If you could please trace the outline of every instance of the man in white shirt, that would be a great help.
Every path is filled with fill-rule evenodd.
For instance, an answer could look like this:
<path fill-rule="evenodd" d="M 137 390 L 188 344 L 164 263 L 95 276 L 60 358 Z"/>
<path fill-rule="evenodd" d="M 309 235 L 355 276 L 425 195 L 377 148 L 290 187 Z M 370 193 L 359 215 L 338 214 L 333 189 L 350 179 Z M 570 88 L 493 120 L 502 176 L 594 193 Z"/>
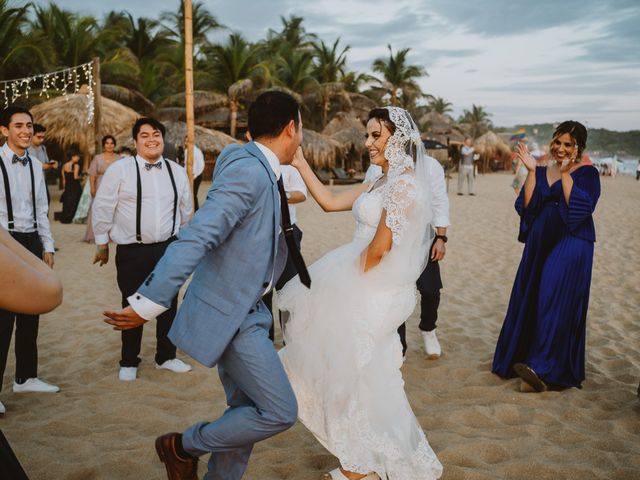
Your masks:
<path fill-rule="evenodd" d="M 465 137 L 464 144 L 461 149 L 461 156 L 459 166 L 457 195 L 463 195 L 463 187 L 465 179 L 467 180 L 468 195 L 475 195 L 474 180 L 474 169 L 475 151 L 470 137 Z"/>
<path fill-rule="evenodd" d="M 133 126 L 133 136 L 138 154 L 134 157 L 123 158 L 111 165 L 105 173 L 92 205 L 92 221 L 97 249 L 94 262 L 103 265 L 109 260 L 109 239 L 117 244 L 116 257 L 117 281 L 122 294 L 122 307 L 129 305 L 127 297 L 131 296 L 150 274 L 170 243 L 175 240 L 179 229 L 189 221 L 192 207 L 192 199 L 186 171 L 176 163 L 163 157 L 165 127 L 155 119 L 141 118 Z M 155 359 L 156 367 L 182 373 L 191 370 L 190 366 L 176 358 L 176 347 L 167 337 L 177 310 L 177 295 L 170 308 L 158 317 L 156 328 L 157 345 Z M 122 350 L 119 375 L 120 380 L 129 381 L 136 379 L 143 330 L 142 326 L 134 329 L 122 331 Z"/>
<path fill-rule="evenodd" d="M 192 173 L 194 185 L 193 190 L 194 205 L 195 207 L 194 209 L 196 212 L 199 208 L 198 192 L 202 179 L 202 175 L 205 167 L 205 163 L 204 156 L 203 152 L 194 144 L 194 159 L 192 167 L 193 169 Z M 185 162 L 184 164 L 186 169 L 188 158 L 188 152 L 186 146 L 187 139 L 185 136 L 184 142 L 185 146 L 184 150 L 185 158 Z"/>
<path fill-rule="evenodd" d="M 424 351 L 428 359 L 438 359 L 441 354 L 441 348 L 435 332 L 436 328 L 437 314 L 440 301 L 440 291 L 443 286 L 440 274 L 439 261 L 443 259 L 446 253 L 447 231 L 449 224 L 449 202 L 447 194 L 443 168 L 438 161 L 431 157 L 427 158 L 431 181 L 431 199 L 433 215 L 432 226 L 435 230 L 435 237 L 430 252 L 430 257 L 424 270 L 416 283 L 421 299 L 421 311 L 419 328 L 422 334 Z M 365 175 L 364 183 L 374 182 L 382 176 L 382 168 L 376 165 L 371 165 Z M 407 352 L 406 334 L 406 325 L 402 324 L 398 330 L 403 348 L 403 357 Z"/>
<path fill-rule="evenodd" d="M 30 158 L 27 151 L 33 137 L 33 120 L 29 111 L 19 107 L 9 107 L 0 112 L 0 133 L 7 138 L 7 142 L 0 148 L 0 173 L 2 177 L 0 184 L 0 226 L 8 231 L 22 245 L 52 268 L 54 264 L 54 244 L 48 219 L 48 208 L 46 192 L 41 164 Z M 16 324 L 15 346 L 16 364 L 13 392 L 59 392 L 59 387 L 44 382 L 37 378 L 38 358 L 37 339 L 39 323 L 39 315 L 26 315 L 0 310 L 0 386 L 5 367 L 14 324 Z M 4 413 L 4 407 L 0 402 L 0 413 Z"/>
<path fill-rule="evenodd" d="M 293 236 L 299 251 L 300 250 L 303 233 L 297 225 L 297 213 L 295 204 L 304 202 L 307 198 L 307 188 L 298 170 L 290 165 L 280 165 L 283 183 L 287 199 L 290 218 L 293 229 Z M 288 255 L 285 269 L 279 278 L 275 285 L 275 291 L 279 290 L 298 273 L 292 257 Z M 273 289 L 262 298 L 270 312 L 272 309 L 272 305 Z M 273 342 L 275 334 L 274 328 L 275 322 L 275 316 L 269 332 L 269 337 Z M 279 321 L 282 328 L 286 320 L 283 313 L 279 311 Z"/>

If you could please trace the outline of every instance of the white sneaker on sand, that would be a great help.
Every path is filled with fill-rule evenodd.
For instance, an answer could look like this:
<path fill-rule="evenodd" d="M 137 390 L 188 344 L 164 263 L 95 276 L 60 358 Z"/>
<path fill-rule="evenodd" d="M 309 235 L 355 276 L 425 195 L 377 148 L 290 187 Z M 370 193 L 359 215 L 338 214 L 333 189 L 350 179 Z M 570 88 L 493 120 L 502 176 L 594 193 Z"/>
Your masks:
<path fill-rule="evenodd" d="M 422 331 L 422 335 L 424 344 L 424 349 L 426 357 L 433 360 L 438 359 L 441 355 L 441 347 L 437 338 L 435 329 L 429 332 Z"/>
<path fill-rule="evenodd" d="M 0 414 L 5 414 L 6 410 L 4 405 L 3 405 L 1 401 L 0 404 Z"/>
<path fill-rule="evenodd" d="M 176 373 L 185 373 L 191 371 L 192 367 L 184 362 L 177 358 L 175 358 L 166 361 L 160 365 L 156 364 L 156 369 L 166 369 L 172 371 Z"/>
<path fill-rule="evenodd" d="M 54 393 L 59 392 L 60 388 L 58 386 L 44 382 L 36 377 L 27 379 L 23 384 L 19 384 L 14 381 L 13 388 L 13 392 L 18 393 L 34 392 L 39 393 Z"/>
<path fill-rule="evenodd" d="M 137 367 L 121 367 L 119 371 L 119 375 L 118 376 L 119 380 L 124 381 L 132 381 L 136 380 L 137 376 Z"/>

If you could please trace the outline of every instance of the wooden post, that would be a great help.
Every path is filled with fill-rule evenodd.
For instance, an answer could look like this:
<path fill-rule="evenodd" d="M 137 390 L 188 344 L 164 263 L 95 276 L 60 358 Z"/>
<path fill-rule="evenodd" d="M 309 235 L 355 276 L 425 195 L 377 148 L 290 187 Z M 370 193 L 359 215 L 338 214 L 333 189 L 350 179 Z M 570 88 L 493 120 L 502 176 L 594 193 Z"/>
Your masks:
<path fill-rule="evenodd" d="M 93 77 L 94 85 L 92 86 L 94 93 L 94 116 L 93 120 L 94 128 L 94 142 L 95 148 L 94 155 L 100 153 L 101 143 L 101 91 L 100 68 L 100 57 L 93 57 Z M 88 169 L 89 158 L 85 157 L 84 171 Z"/>
<path fill-rule="evenodd" d="M 185 40 L 185 95 L 186 113 L 187 135 L 187 142 L 185 151 L 187 158 L 186 167 L 192 193 L 194 193 L 193 182 L 193 169 L 195 130 L 194 111 L 193 80 L 193 44 L 192 21 L 192 0 L 184 0 Z"/>

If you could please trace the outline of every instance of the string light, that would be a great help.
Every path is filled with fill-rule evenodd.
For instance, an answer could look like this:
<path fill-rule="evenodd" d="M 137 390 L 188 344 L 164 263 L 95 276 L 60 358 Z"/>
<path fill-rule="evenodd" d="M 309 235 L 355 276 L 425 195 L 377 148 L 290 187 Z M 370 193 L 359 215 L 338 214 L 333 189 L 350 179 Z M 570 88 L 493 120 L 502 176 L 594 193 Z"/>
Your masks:
<path fill-rule="evenodd" d="M 65 96 L 69 93 L 77 94 L 81 92 L 81 85 L 86 83 L 88 87 L 86 96 L 87 106 L 87 123 L 92 124 L 94 117 L 94 90 L 93 67 L 92 61 L 84 64 L 49 73 L 36 75 L 19 79 L 5 80 L 0 81 L 0 94 L 2 98 L 0 102 L 4 104 L 4 109 L 22 98 L 28 99 L 31 91 L 39 91 L 39 96 L 48 99 L 52 96 Z"/>

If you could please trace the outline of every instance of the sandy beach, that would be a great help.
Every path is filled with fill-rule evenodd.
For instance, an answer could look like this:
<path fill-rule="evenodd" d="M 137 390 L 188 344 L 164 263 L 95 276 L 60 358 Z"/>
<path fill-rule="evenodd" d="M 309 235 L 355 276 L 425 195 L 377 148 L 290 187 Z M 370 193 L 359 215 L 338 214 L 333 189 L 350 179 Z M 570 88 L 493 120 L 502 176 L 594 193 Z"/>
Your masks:
<path fill-rule="evenodd" d="M 442 264 L 443 289 L 437 329 L 444 355 L 435 362 L 423 358 L 416 308 L 408 323 L 409 350 L 403 372 L 407 394 L 417 416 L 444 468 L 444 480 L 541 480 L 640 479 L 640 402 L 635 394 L 640 377 L 640 183 L 628 175 L 602 179 L 602 194 L 595 216 L 597 238 L 587 332 L 586 380 L 581 389 L 535 394 L 519 393 L 517 380 L 504 381 L 490 372 L 492 357 L 523 246 L 516 241 L 518 224 L 510 175 L 496 174 L 478 176 L 476 197 L 456 195 L 456 176 L 450 181 L 451 223 L 446 257 Z M 41 318 L 39 340 L 39 377 L 62 387 L 59 394 L 14 394 L 11 390 L 15 361 L 12 347 L 0 399 L 8 410 L 0 426 L 31 479 L 161 480 L 167 476 L 152 447 L 157 434 L 181 430 L 198 420 L 217 418 L 226 406 L 216 371 L 205 368 L 179 352 L 180 357 L 194 365 L 194 371 L 181 375 L 154 368 L 155 326 L 146 327 L 138 381 L 126 383 L 117 379 L 121 335 L 102 322 L 102 310 L 120 306 L 120 295 L 115 282 L 114 247 L 109 265 L 100 268 L 91 264 L 95 247 L 81 242 L 85 226 L 53 223 L 52 230 L 57 243 L 56 270 L 64 282 L 64 305 Z M 256 445 L 245 478 L 250 480 L 315 479 L 338 463 L 299 422 L 289 431 Z M 304 233 L 303 252 L 308 264 L 351 238 L 353 227 L 351 213 L 324 214 L 312 199 L 298 207 L 299 224 Z M 204 457 L 199 470 L 201 476 L 207 468 Z M 204 198 L 208 183 L 200 188 Z M 52 210 L 61 209 L 55 201 Z"/>

